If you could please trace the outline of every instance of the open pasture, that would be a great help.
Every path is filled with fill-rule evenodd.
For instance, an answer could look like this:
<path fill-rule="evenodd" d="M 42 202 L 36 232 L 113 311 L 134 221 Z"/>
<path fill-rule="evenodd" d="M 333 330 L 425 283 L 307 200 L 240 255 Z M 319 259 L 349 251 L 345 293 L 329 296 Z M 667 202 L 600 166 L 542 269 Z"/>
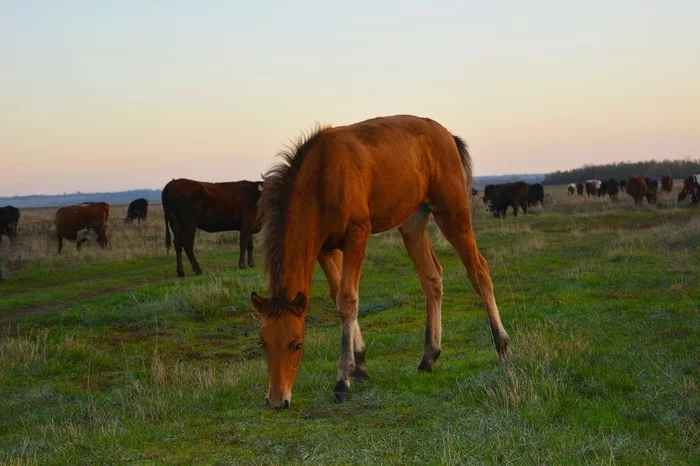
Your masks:
<path fill-rule="evenodd" d="M 425 311 L 423 294 L 397 231 L 375 236 L 370 240 L 360 288 L 360 322 L 367 347 L 368 382 L 354 384 L 350 403 L 330 403 L 339 346 L 339 326 L 322 272 L 315 271 L 305 343 L 306 347 L 290 409 L 280 413 L 262 408 L 267 379 L 263 354 L 257 343 L 257 316 L 249 300 L 250 291 L 266 289 L 261 268 L 238 270 L 237 234 L 198 232 L 194 245 L 205 274 L 196 278 L 185 261 L 186 278 L 176 279 L 174 254 L 165 255 L 163 215 L 159 205 L 151 205 L 147 224 L 123 225 L 126 206 L 111 206 L 108 249 L 102 251 L 94 241 L 78 253 L 70 242 L 59 257 L 52 225 L 54 209 L 23 210 L 16 243 L 2 242 L 0 252 L 7 279 L 0 287 L 0 463 L 164 462 L 245 463 L 596 463 L 697 464 L 700 460 L 700 209 L 675 204 L 679 183 L 672 195 L 660 193 L 658 205 L 634 208 L 631 198 L 622 192 L 619 200 L 567 196 L 565 187 L 546 188 L 545 205 L 516 218 L 494 219 L 478 197 L 472 205 L 480 251 L 488 259 L 503 322 L 511 337 L 512 357 L 499 366 L 483 309 L 452 248 L 431 224 L 431 240 L 444 269 L 443 351 L 432 374 L 419 373 Z"/>

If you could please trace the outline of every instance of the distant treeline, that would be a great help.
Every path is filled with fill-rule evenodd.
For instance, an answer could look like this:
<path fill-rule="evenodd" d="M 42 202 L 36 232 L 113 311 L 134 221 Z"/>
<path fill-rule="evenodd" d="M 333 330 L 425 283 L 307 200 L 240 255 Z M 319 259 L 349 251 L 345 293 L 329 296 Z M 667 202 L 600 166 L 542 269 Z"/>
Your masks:
<path fill-rule="evenodd" d="M 700 174 L 700 159 L 694 160 L 668 160 L 658 161 L 654 160 L 637 162 L 622 162 L 603 165 L 585 165 L 580 168 L 564 171 L 558 171 L 544 175 L 544 184 L 559 185 L 575 182 L 582 182 L 589 179 L 605 180 L 610 178 L 625 179 L 638 174 L 645 177 L 658 178 L 671 175 L 674 179 L 681 179 L 693 174 Z"/>
<path fill-rule="evenodd" d="M 489 184 L 499 184 L 520 181 L 524 181 L 530 183 L 535 183 L 542 182 L 545 176 L 544 174 L 513 174 L 509 175 L 502 175 L 480 176 L 474 176 L 473 185 L 478 188 L 484 187 Z"/>
<path fill-rule="evenodd" d="M 75 193 L 59 195 L 35 195 L 4 197 L 0 197 L 0 206 L 8 205 L 12 205 L 18 208 L 47 207 L 70 205 L 79 204 L 85 202 L 105 202 L 116 205 L 123 204 L 128 204 L 133 200 L 139 198 L 144 198 L 151 202 L 160 202 L 161 189 L 141 189 L 120 192 L 106 193 L 83 193 L 79 192 Z"/>

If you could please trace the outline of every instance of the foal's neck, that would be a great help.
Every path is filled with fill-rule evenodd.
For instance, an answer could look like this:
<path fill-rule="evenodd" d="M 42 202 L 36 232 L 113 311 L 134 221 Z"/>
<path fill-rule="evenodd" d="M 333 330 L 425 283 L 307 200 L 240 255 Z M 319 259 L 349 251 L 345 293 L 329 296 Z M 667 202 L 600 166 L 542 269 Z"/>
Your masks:
<path fill-rule="evenodd" d="M 311 206 L 307 206 L 298 214 L 290 213 L 284 233 L 283 242 L 283 260 L 281 274 L 278 278 L 277 287 L 273 287 L 270 293 L 278 299 L 293 300 L 298 292 L 305 293 L 308 304 L 310 289 L 315 265 L 321 244 L 321 233 L 319 229 L 317 210 Z"/>

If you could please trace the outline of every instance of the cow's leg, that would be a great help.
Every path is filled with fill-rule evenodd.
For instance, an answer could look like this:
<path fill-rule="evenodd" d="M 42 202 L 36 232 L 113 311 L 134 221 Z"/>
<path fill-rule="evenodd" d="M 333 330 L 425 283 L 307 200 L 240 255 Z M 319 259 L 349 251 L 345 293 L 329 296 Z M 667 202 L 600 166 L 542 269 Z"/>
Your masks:
<path fill-rule="evenodd" d="M 424 340 L 424 354 L 418 369 L 422 371 L 430 372 L 440 354 L 441 348 L 441 310 L 442 288 L 442 268 L 437 260 L 428 238 L 427 229 L 430 213 L 428 209 L 421 209 L 412 217 L 399 227 L 407 251 L 417 270 L 420 283 L 426 299 L 426 320 Z"/>
<path fill-rule="evenodd" d="M 472 226 L 471 216 L 465 196 L 456 195 L 445 187 L 445 191 L 439 192 L 435 195 L 434 217 L 442 232 L 458 253 L 460 258 L 466 269 L 467 275 L 473 286 L 482 299 L 487 315 L 493 338 L 494 344 L 501 360 L 505 358 L 509 351 L 509 337 L 501 322 L 493 291 L 493 287 L 487 262 L 480 253 L 477 247 Z"/>
<path fill-rule="evenodd" d="M 252 231 L 248 236 L 247 246 L 248 266 L 252 268 L 255 266 L 254 256 L 253 255 L 254 245 L 254 241 Z"/>
<path fill-rule="evenodd" d="M 59 234 L 57 232 L 58 246 L 58 252 L 59 254 L 62 252 L 63 246 L 63 237 Z"/>
<path fill-rule="evenodd" d="M 341 353 L 338 363 L 337 381 L 333 391 L 333 398 L 339 402 L 345 401 L 350 395 L 350 382 L 355 373 L 356 365 L 355 352 L 364 353 L 365 348 L 357 320 L 359 283 L 360 276 L 366 249 L 366 245 L 370 230 L 370 225 L 355 225 L 349 226 L 343 246 L 343 260 L 338 293 L 336 300 L 336 306 L 341 322 Z"/>
<path fill-rule="evenodd" d="M 247 243 L 249 235 L 249 230 L 244 224 L 241 228 L 239 236 L 239 268 L 243 269 L 246 267 L 245 258 L 247 247 Z"/>
<path fill-rule="evenodd" d="M 183 241 L 184 240 L 182 231 L 180 227 L 179 222 L 170 221 L 171 226 L 173 235 L 173 242 L 176 255 L 176 268 L 178 277 L 185 277 L 184 269 L 182 261 L 182 257 Z"/>
<path fill-rule="evenodd" d="M 196 230 L 196 227 L 191 227 L 183 230 L 183 244 L 186 254 L 194 272 L 196 275 L 200 275 L 203 273 L 195 257 L 193 249 Z"/>

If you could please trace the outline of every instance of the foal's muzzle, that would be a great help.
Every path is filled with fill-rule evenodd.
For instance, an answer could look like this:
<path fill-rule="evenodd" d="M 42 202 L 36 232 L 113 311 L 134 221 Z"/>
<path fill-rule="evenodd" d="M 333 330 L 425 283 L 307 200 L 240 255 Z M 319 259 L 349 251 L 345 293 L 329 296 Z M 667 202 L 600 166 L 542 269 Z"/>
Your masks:
<path fill-rule="evenodd" d="M 272 408 L 277 410 L 288 409 L 290 406 L 290 401 L 286 399 L 284 400 L 283 401 L 281 405 L 277 406 L 273 406 L 268 397 L 266 395 L 265 400 L 265 406 L 269 408 Z"/>

